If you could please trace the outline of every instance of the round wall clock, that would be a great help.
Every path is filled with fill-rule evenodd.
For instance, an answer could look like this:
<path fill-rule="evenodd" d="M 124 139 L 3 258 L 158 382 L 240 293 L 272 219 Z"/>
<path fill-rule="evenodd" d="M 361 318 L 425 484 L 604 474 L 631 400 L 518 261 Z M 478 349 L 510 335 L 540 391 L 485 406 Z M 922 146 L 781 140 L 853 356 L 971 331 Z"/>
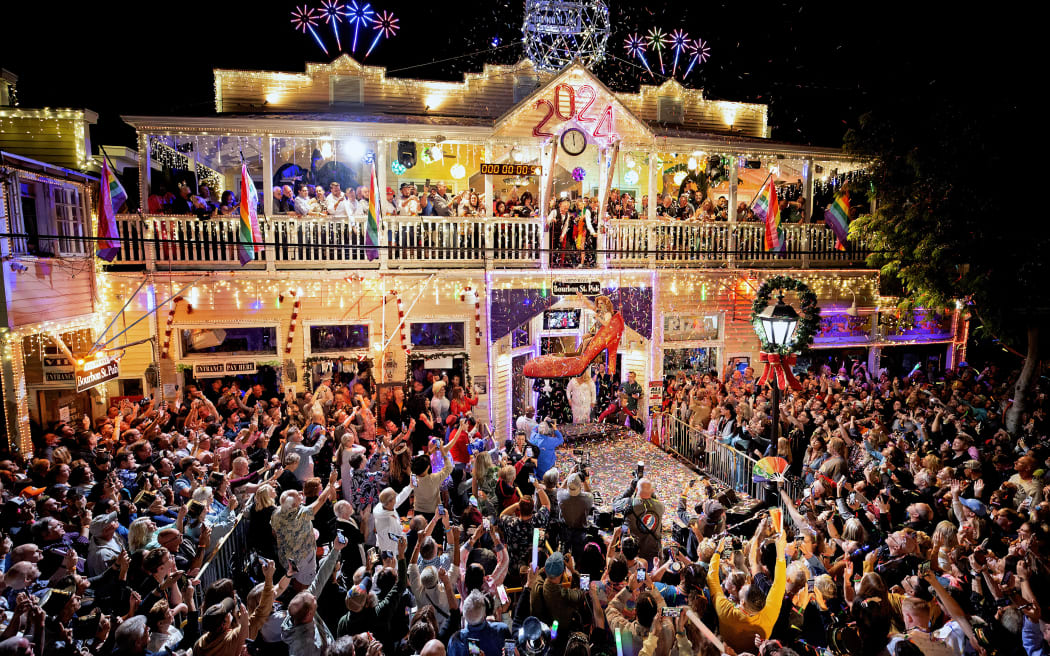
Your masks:
<path fill-rule="evenodd" d="M 587 146 L 587 138 L 584 132 L 577 128 L 569 128 L 563 132 L 560 139 L 563 150 L 570 156 L 577 156 L 584 152 Z"/>

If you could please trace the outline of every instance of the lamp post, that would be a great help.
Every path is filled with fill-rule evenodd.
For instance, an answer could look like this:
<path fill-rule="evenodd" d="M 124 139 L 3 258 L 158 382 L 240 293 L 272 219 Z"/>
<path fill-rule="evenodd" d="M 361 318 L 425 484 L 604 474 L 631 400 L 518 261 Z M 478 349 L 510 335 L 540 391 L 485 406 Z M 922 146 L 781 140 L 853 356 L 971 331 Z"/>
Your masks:
<path fill-rule="evenodd" d="M 758 315 L 767 343 L 778 351 L 787 346 L 793 341 L 799 318 L 798 314 L 794 308 L 783 301 L 783 293 L 779 293 L 776 305 L 768 305 Z M 780 391 L 777 377 L 773 376 L 770 381 L 772 396 L 772 443 L 775 447 L 778 442 L 779 434 L 779 415 Z"/>

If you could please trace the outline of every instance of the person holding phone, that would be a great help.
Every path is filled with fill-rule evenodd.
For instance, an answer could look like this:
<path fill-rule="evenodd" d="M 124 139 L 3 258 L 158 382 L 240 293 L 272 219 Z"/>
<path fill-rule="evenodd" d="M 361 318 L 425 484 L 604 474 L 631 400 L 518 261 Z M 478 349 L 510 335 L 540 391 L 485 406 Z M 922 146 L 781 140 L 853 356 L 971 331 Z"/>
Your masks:
<path fill-rule="evenodd" d="M 395 553 L 398 541 L 402 536 L 402 530 L 397 508 L 407 500 L 415 489 L 410 485 L 397 492 L 392 488 L 388 487 L 383 489 L 379 494 L 379 501 L 375 506 L 372 512 L 375 527 L 376 545 L 381 551 Z"/>
<path fill-rule="evenodd" d="M 447 445 L 439 441 L 437 445 L 443 458 L 443 467 L 438 472 L 430 473 L 431 462 L 429 457 L 424 454 L 415 456 L 412 461 L 411 470 L 416 477 L 416 482 L 413 506 L 416 514 L 424 516 L 429 520 L 435 516 L 441 495 L 441 484 L 452 472 L 454 465 Z M 444 534 L 443 526 L 439 526 L 435 532 L 435 540 L 442 541 Z"/>

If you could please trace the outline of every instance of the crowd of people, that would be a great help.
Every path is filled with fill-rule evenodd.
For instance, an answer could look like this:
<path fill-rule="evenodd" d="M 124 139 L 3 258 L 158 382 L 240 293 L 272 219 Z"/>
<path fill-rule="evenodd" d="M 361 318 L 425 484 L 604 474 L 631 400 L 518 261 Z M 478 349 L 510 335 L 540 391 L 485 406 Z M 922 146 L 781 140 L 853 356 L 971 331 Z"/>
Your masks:
<path fill-rule="evenodd" d="M 420 187 L 410 182 L 401 183 L 397 192 L 387 186 L 380 202 L 383 216 L 498 217 L 539 217 L 544 215 L 533 192 L 512 187 L 490 202 L 473 188 L 465 188 L 457 193 L 450 191 L 445 183 L 440 181 Z M 365 186 L 343 188 L 339 182 L 333 181 L 326 186 L 299 182 L 272 186 L 273 214 L 278 215 L 343 218 L 364 216 L 368 212 L 369 188 Z M 677 194 L 669 192 L 658 195 L 655 210 L 657 218 L 707 222 L 721 221 L 754 222 L 758 220 L 747 202 L 740 201 L 732 213 L 727 196 L 709 197 L 691 181 L 685 181 Z M 239 215 L 239 201 L 234 191 L 226 190 L 216 199 L 207 181 L 201 181 L 195 194 L 192 185 L 182 181 L 177 184 L 177 193 L 171 193 L 163 183 L 158 184 L 146 203 L 150 214 L 196 215 L 201 219 Z M 580 242 L 597 234 L 599 198 L 595 196 L 568 197 L 551 198 L 546 215 L 572 215 L 571 227 L 558 236 L 563 242 L 566 235 Z M 614 187 L 607 198 L 604 220 L 646 218 L 649 210 L 649 195 L 642 195 L 640 201 Z M 786 222 L 804 222 L 804 199 L 796 194 L 782 200 Z M 569 203 L 563 212 L 561 201 Z"/>
<path fill-rule="evenodd" d="M 1050 549 L 1050 503 L 1041 476 L 1048 463 L 1045 379 L 1039 380 L 1017 435 L 1006 433 L 1003 416 L 1013 394 L 1013 376 L 994 367 L 902 376 L 850 364 L 801 374 L 803 389 L 788 396 L 779 417 L 770 418 L 769 391 L 757 387 L 753 371 L 677 376 L 668 381 L 666 412 L 696 429 L 695 456 L 700 465 L 715 440 L 751 453 L 780 456 L 807 487 L 800 499 L 784 494 L 784 516 L 774 510 L 729 527 L 717 480 L 661 500 L 641 463 L 626 490 L 617 490 L 609 507 L 596 508 L 588 462 L 559 448 L 565 438 L 555 418 L 522 416 L 512 435 L 496 435 L 473 414 L 478 397 L 453 376 L 428 370 L 380 396 L 368 369 L 293 397 L 217 378 L 201 388 L 189 384 L 177 401 L 122 402 L 96 421 L 85 418 L 39 429 L 31 458 L 0 460 L 3 501 L 0 549 L 0 654 L 237 654 L 461 656 L 760 654 L 1045 654 L 1050 630 L 1044 618 Z M 223 555 L 222 563 L 247 562 L 201 590 L 200 575 L 234 532 L 246 530 L 251 554 Z M 572 390 L 574 419 L 594 420 L 596 390 Z M 626 406 L 642 396 L 627 381 L 617 397 Z M 768 436 L 774 419 L 784 435 L 774 444 Z"/>

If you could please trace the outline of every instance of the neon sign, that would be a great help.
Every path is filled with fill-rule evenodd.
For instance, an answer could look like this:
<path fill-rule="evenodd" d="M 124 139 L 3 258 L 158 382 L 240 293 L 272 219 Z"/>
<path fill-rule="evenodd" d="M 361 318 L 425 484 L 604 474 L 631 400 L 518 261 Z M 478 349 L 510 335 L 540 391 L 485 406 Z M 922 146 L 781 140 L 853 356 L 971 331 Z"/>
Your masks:
<path fill-rule="evenodd" d="M 600 112 L 593 106 L 598 94 L 592 85 L 586 84 L 575 87 L 562 82 L 554 88 L 553 99 L 542 98 L 535 101 L 535 108 L 544 108 L 545 114 L 533 128 L 532 132 L 534 137 L 554 137 L 555 133 L 547 130 L 547 125 L 555 116 L 563 121 L 576 119 L 577 123 L 589 126 L 591 138 L 611 137 L 615 131 L 615 122 L 612 104 L 608 102 Z"/>

